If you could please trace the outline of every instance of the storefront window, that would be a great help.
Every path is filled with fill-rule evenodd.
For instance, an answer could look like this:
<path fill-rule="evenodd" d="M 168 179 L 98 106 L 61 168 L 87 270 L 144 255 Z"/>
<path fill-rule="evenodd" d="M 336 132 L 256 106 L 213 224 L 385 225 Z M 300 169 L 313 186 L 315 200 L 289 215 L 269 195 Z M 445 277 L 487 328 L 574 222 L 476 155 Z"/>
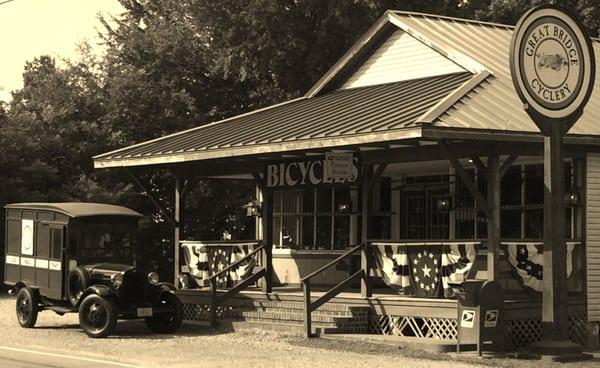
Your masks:
<path fill-rule="evenodd" d="M 520 165 L 511 167 L 502 178 L 501 185 L 501 237 L 505 239 L 543 239 L 544 168 L 542 164 L 534 164 L 532 165 Z M 456 237 L 462 239 L 486 237 L 486 223 L 485 216 L 475 211 L 473 198 L 461 179 L 457 176 L 455 188 L 455 201 Z M 565 207 L 566 238 L 576 238 L 575 215 L 577 211 L 572 207 Z M 576 190 L 576 171 L 573 164 L 568 161 L 565 165 L 565 191 Z M 484 175 L 478 174 L 475 178 L 476 184 L 481 193 L 485 195 L 487 188 Z M 474 169 L 467 172 L 473 177 Z M 473 231 L 473 225 L 474 221 L 478 224 Z"/>
<path fill-rule="evenodd" d="M 449 210 L 438 208 L 438 200 L 449 197 L 449 190 L 448 175 L 435 175 L 433 176 L 412 177 L 406 178 L 402 188 L 401 201 L 401 223 L 400 234 L 403 239 L 445 239 L 449 238 Z"/>
<path fill-rule="evenodd" d="M 274 191 L 274 224 L 273 228 L 274 246 L 282 248 L 309 249 L 346 249 L 350 244 L 350 216 L 357 214 L 351 212 L 351 188 L 324 186 L 322 187 Z M 340 206 L 348 211 L 339 212 Z"/>

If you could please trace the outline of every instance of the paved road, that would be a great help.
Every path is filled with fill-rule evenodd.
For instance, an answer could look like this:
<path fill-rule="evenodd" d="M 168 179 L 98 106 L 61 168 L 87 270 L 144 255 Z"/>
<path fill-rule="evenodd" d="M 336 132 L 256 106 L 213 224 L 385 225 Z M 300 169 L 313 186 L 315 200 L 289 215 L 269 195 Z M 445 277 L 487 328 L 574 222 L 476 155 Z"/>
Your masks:
<path fill-rule="evenodd" d="M 104 358 L 93 358 L 82 356 L 73 356 L 63 353 L 56 353 L 49 351 L 44 351 L 40 348 L 34 349 L 26 349 L 14 347 L 0 346 L 0 367 L 23 368 L 53 367 L 76 368 L 84 366 L 87 368 L 137 368 L 141 366 L 111 361 Z"/>

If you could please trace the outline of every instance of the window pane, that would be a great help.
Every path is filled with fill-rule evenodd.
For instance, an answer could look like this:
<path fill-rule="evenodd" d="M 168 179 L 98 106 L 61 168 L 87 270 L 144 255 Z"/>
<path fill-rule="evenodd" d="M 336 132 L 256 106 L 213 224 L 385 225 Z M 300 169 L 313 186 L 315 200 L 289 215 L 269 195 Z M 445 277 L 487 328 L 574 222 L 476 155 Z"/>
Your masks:
<path fill-rule="evenodd" d="M 379 215 L 377 216 L 372 216 L 372 222 L 370 228 L 370 232 L 369 239 L 391 239 L 391 216 L 383 215 Z"/>
<path fill-rule="evenodd" d="M 321 248 L 330 249 L 331 247 L 331 216 L 317 216 L 317 245 L 316 243 L 317 248 Z"/>
<path fill-rule="evenodd" d="M 297 233 L 297 216 L 289 215 L 285 215 L 282 219 L 281 237 L 282 245 L 288 247 L 293 246 L 298 244 Z"/>
<path fill-rule="evenodd" d="M 474 199 L 471 193 L 468 189 L 464 182 L 460 177 L 461 176 L 456 176 L 455 197 L 455 208 L 474 207 Z M 474 175 L 474 170 L 467 170 L 467 173 L 472 180 Z"/>
<path fill-rule="evenodd" d="M 501 237 L 506 238 L 521 238 L 521 210 L 501 210 Z"/>
<path fill-rule="evenodd" d="M 336 188 L 335 191 L 335 209 L 336 213 L 339 213 L 340 207 L 340 205 L 345 204 L 349 206 L 347 212 L 350 212 L 352 208 L 351 198 L 350 193 L 350 189 L 344 188 Z"/>
<path fill-rule="evenodd" d="M 521 205 L 521 170 L 520 166 L 512 166 L 506 173 L 503 177 L 501 181 L 501 205 Z"/>
<path fill-rule="evenodd" d="M 61 257 L 62 241 L 62 229 L 51 229 L 52 248 L 51 251 L 51 258 L 56 259 L 60 259 Z"/>
<path fill-rule="evenodd" d="M 529 165 L 525 167 L 525 200 L 526 204 L 543 204 L 544 200 L 544 180 L 543 165 Z"/>
<path fill-rule="evenodd" d="M 314 232 L 314 220 L 313 216 L 303 216 L 302 221 L 302 245 L 306 248 L 310 248 L 314 247 L 314 240 L 313 236 Z"/>
<path fill-rule="evenodd" d="M 327 187 L 325 188 L 321 188 L 317 189 L 317 213 L 331 213 L 331 209 L 332 193 L 331 188 Z"/>
<path fill-rule="evenodd" d="M 391 177 L 382 177 L 380 180 L 380 212 L 391 212 Z"/>
<path fill-rule="evenodd" d="M 455 216 L 456 230 L 456 237 L 459 239 L 471 239 L 475 237 L 474 221 L 475 215 L 475 209 L 471 207 L 472 208 L 457 208 L 454 212 Z"/>
<path fill-rule="evenodd" d="M 273 244 L 276 246 L 282 246 L 281 235 L 282 220 L 280 216 L 273 216 Z"/>
<path fill-rule="evenodd" d="M 525 237 L 532 239 L 539 239 L 543 238 L 543 208 L 537 209 L 529 209 L 525 210 Z"/>
<path fill-rule="evenodd" d="M 314 211 L 314 191 L 311 187 L 311 189 L 306 189 L 302 191 L 302 204 L 303 212 L 306 213 L 313 213 Z"/>
<path fill-rule="evenodd" d="M 335 219 L 334 249 L 344 249 L 350 245 L 349 241 L 350 241 L 349 235 L 350 229 L 350 216 L 336 216 Z"/>

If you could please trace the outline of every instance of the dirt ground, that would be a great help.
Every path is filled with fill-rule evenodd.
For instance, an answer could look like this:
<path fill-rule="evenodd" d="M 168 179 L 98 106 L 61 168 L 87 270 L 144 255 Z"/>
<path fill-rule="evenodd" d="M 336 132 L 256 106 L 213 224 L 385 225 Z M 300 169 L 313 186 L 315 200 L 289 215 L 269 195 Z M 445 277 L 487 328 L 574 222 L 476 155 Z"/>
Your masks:
<path fill-rule="evenodd" d="M 69 355 L 75 355 L 108 360 L 148 367 L 312 367 L 451 367 L 455 368 L 492 366 L 521 368 L 549 366 L 554 364 L 508 359 L 480 359 L 475 356 L 431 353 L 408 347 L 373 344 L 362 342 L 315 339 L 307 340 L 301 336 L 253 329 L 234 332 L 209 333 L 205 328 L 185 325 L 174 335 L 156 335 L 149 332 L 143 323 L 136 321 L 119 321 L 115 335 L 105 339 L 89 339 L 79 328 L 76 314 L 59 316 L 49 311 L 41 312 L 35 329 L 23 329 L 17 323 L 14 311 L 14 298 L 2 296 L 0 300 L 0 346 L 43 351 Z M 600 358 L 591 361 L 567 365 L 575 367 L 600 367 Z"/>

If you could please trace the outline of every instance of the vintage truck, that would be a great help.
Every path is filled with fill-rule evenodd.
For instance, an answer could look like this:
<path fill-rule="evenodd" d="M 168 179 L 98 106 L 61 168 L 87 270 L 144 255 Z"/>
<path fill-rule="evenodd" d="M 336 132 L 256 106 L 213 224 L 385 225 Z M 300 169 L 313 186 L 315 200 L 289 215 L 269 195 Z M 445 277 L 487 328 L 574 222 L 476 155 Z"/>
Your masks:
<path fill-rule="evenodd" d="M 174 293 L 174 284 L 160 281 L 157 272 L 143 272 L 135 267 L 134 260 L 139 213 L 125 207 L 94 203 L 17 203 L 6 205 L 5 258 L 4 281 L 16 294 L 16 313 L 19 324 L 27 328 L 34 327 L 39 311 L 50 310 L 62 315 L 71 312 L 78 312 L 81 327 L 89 337 L 105 337 L 113 331 L 118 319 L 129 319 L 144 318 L 149 329 L 157 333 L 173 333 L 181 326 L 183 315 L 182 305 Z"/>

